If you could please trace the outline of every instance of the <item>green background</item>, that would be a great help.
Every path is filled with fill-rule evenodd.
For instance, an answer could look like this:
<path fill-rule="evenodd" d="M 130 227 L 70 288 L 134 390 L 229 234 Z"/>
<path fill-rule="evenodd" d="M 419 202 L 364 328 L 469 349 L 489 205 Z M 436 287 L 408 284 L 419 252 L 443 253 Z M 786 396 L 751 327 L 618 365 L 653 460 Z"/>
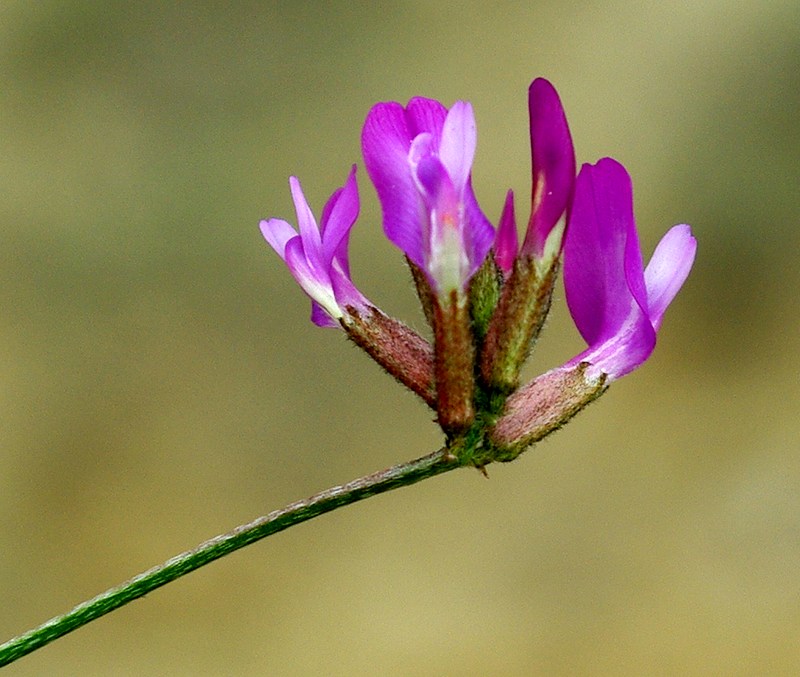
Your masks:
<path fill-rule="evenodd" d="M 496 220 L 507 187 L 515 188 L 523 221 L 530 182 L 526 89 L 533 77 L 548 76 L 562 95 L 581 163 L 609 154 L 626 164 L 634 179 L 641 239 L 647 256 L 669 225 L 690 222 L 700 243 L 695 270 L 668 313 L 654 357 L 563 430 L 508 466 L 458 472 L 333 513 L 240 552 L 72 634 L 7 669 L 10 675 L 79 674 L 396 675 L 791 675 L 800 673 L 800 441 L 798 371 L 800 265 L 800 3 L 784 1 L 461 3 L 178 3 L 5 2 L 0 7 L 0 632 L 8 638 L 217 533 L 316 491 L 437 448 L 441 439 L 428 411 L 336 332 L 311 326 L 307 301 L 257 230 L 258 219 L 275 215 L 295 221 L 286 177 L 297 174 L 316 212 L 357 161 L 363 204 L 350 255 L 355 281 L 375 304 L 421 328 L 423 324 L 402 259 L 381 233 L 378 205 L 360 160 L 359 129 L 371 104 L 419 95 L 472 101 L 480 132 L 473 184 L 486 213 Z M 558 288 L 551 320 L 527 372 L 531 376 L 566 360 L 582 348 Z"/>

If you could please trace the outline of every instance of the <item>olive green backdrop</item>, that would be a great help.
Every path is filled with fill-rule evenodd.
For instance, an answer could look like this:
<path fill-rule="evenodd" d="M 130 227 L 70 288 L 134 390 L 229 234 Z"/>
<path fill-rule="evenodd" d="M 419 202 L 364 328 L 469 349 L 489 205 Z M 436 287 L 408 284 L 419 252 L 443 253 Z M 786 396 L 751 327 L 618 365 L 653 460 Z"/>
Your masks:
<path fill-rule="evenodd" d="M 641 237 L 647 256 L 668 226 L 688 221 L 700 242 L 696 268 L 667 315 L 654 357 L 563 430 L 508 466 L 454 473 L 343 510 L 254 545 L 102 619 L 8 668 L 8 675 L 702 675 L 799 674 L 800 670 L 800 440 L 798 370 L 800 265 L 800 3 L 788 1 L 620 2 L 450 3 L 184 3 L 32 2 L 5 0 L 0 8 L 0 635 L 10 637 L 216 533 L 333 484 L 433 450 L 441 441 L 429 412 L 337 333 L 308 323 L 308 302 L 256 228 L 263 216 L 294 217 L 286 178 L 298 174 L 316 211 L 357 161 L 363 202 L 350 257 L 356 282 L 379 306 L 418 326 L 423 324 L 401 256 L 382 236 L 378 206 L 360 160 L 359 127 L 373 102 L 421 95 L 472 101 L 479 125 L 474 187 L 488 215 L 498 217 L 506 188 L 515 188 L 524 220 L 529 182 L 526 87 L 535 76 L 549 77 L 563 97 L 581 163 L 613 154 L 634 177 Z M 531 375 L 558 364 L 582 349 L 558 289 L 553 316 L 529 369 Z"/>

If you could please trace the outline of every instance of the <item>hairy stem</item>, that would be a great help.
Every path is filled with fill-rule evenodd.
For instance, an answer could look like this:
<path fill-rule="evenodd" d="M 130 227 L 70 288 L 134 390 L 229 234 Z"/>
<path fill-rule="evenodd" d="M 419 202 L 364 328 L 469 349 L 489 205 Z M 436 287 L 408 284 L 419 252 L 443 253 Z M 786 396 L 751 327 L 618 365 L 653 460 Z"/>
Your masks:
<path fill-rule="evenodd" d="M 300 500 L 239 527 L 228 533 L 211 539 L 83 603 L 64 615 L 58 616 L 0 646 L 0 666 L 6 665 L 32 652 L 82 626 L 140 597 L 242 547 L 309 519 L 380 493 L 412 484 L 457 468 L 460 464 L 447 449 L 442 449 L 427 456 L 362 477 L 343 485 L 333 487 L 304 500 Z"/>

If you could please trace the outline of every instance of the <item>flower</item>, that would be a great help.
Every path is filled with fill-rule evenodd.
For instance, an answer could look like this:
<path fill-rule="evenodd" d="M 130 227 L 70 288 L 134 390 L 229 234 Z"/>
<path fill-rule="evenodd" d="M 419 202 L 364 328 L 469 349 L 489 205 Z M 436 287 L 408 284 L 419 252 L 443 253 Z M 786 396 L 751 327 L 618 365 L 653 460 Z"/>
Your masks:
<path fill-rule="evenodd" d="M 696 242 L 688 225 L 676 225 L 668 231 L 655 249 L 648 266 L 644 269 L 634 218 L 631 180 L 624 166 L 610 158 L 603 158 L 596 165 L 584 164 L 577 178 L 564 244 L 564 275 L 567 301 L 572 317 L 589 347 L 563 365 L 537 377 L 511 394 L 506 401 L 503 413 L 489 435 L 497 449 L 496 460 L 512 460 L 527 447 L 561 426 L 606 390 L 611 382 L 629 373 L 644 362 L 652 353 L 665 311 L 687 278 L 695 258 Z"/>
<path fill-rule="evenodd" d="M 567 363 L 567 367 L 586 362 L 592 366 L 586 371 L 589 378 L 602 374 L 610 381 L 620 378 L 635 369 L 649 357 L 655 347 L 656 335 L 666 310 L 688 276 L 696 254 L 696 242 L 688 225 L 676 225 L 668 231 L 657 246 L 648 266 L 644 268 L 634 218 L 631 180 L 623 165 L 610 158 L 603 158 L 596 165 L 584 164 L 576 181 L 575 194 L 565 238 L 564 275 L 567 302 L 575 324 L 589 347 Z"/>
<path fill-rule="evenodd" d="M 312 300 L 312 321 L 320 327 L 342 327 L 352 341 L 361 347 L 390 374 L 417 394 L 431 406 L 435 406 L 435 396 L 432 349 L 428 342 L 404 324 L 384 314 L 361 294 L 351 281 L 347 251 L 350 232 L 358 216 L 359 203 L 354 165 L 345 184 L 334 192 L 324 207 L 319 229 L 297 178 L 290 177 L 290 186 L 298 220 L 299 233 L 286 221 L 274 218 L 261 221 L 260 228 L 266 240 L 286 263 L 290 271 L 305 292 Z"/>
<path fill-rule="evenodd" d="M 550 82 L 542 78 L 536 78 L 529 87 L 528 94 L 532 172 L 531 213 L 527 231 L 520 252 L 524 256 L 544 260 L 544 267 L 549 266 L 560 253 L 563 228 L 575 178 L 575 153 L 565 113 L 558 94 Z M 513 195 L 509 191 L 497 231 L 494 248 L 496 262 L 506 278 L 510 275 L 517 252 L 518 245 L 513 206 Z"/>
<path fill-rule="evenodd" d="M 299 233 L 286 221 L 274 218 L 260 221 L 260 228 L 264 237 L 283 260 L 302 289 L 312 300 L 312 322 L 323 327 L 337 327 L 346 313 L 347 305 L 364 310 L 370 304 L 351 281 L 347 251 L 350 231 L 356 220 L 359 212 L 359 200 L 354 165 L 345 184 L 334 192 L 324 207 L 319 228 L 302 190 L 299 180 L 295 177 L 290 178 L 289 183 L 297 215 Z"/>
<path fill-rule="evenodd" d="M 405 108 L 397 102 L 379 103 L 369 111 L 362 133 L 362 146 L 366 168 L 376 188 L 382 207 L 384 231 L 389 239 L 406 254 L 409 260 L 424 272 L 431 287 L 438 297 L 447 299 L 453 290 L 463 299 L 468 282 L 484 260 L 494 240 L 494 230 L 478 206 L 471 185 L 471 168 L 476 145 L 476 127 L 470 103 L 458 101 L 449 110 L 435 100 L 418 97 L 411 100 Z"/>
<path fill-rule="evenodd" d="M 488 323 L 482 347 L 480 371 L 484 383 L 491 388 L 508 394 L 517 388 L 521 369 L 542 328 L 549 310 L 557 275 L 567 211 L 572 198 L 575 176 L 575 155 L 566 117 L 556 90 L 548 81 L 540 78 L 531 83 L 528 92 L 532 170 L 531 214 L 526 234 L 518 255 L 517 234 L 514 216 L 513 194 L 509 191 L 498 227 L 494 244 L 494 260 L 504 280 L 497 304 Z"/>

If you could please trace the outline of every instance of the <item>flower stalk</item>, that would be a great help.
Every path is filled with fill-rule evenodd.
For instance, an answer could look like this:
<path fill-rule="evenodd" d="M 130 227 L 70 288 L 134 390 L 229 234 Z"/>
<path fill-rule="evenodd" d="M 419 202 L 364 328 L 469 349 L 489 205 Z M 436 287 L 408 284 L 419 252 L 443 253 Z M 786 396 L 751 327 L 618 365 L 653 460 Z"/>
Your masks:
<path fill-rule="evenodd" d="M 7 665 L 67 634 L 111 612 L 232 552 L 293 526 L 352 503 L 456 469 L 461 465 L 455 456 L 445 448 L 424 457 L 377 472 L 329 489 L 275 511 L 205 542 L 77 606 L 67 613 L 53 618 L 39 626 L 0 645 L 0 667 Z"/>

